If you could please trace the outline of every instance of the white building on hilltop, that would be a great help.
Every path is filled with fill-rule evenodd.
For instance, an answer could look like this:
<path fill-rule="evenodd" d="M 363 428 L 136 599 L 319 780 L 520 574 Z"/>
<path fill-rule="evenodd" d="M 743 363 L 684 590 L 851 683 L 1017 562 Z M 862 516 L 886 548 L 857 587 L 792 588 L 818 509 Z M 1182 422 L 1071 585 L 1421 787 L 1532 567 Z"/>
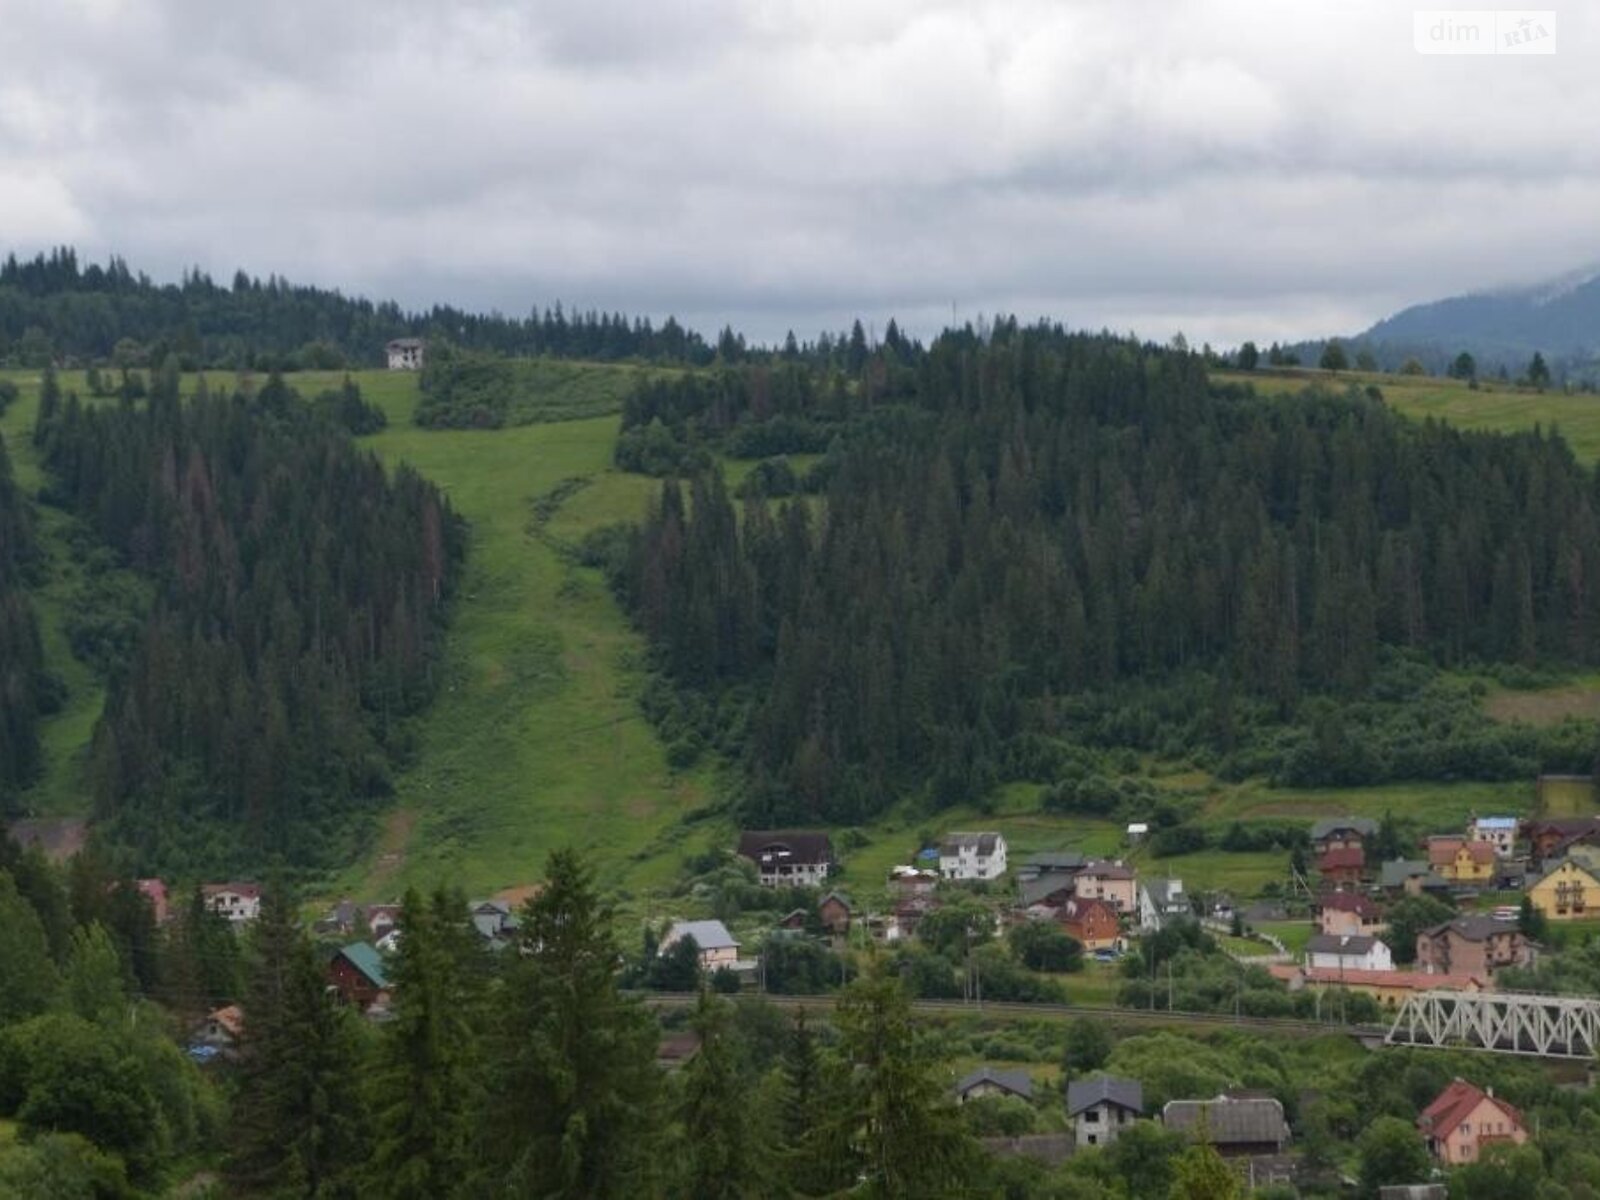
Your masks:
<path fill-rule="evenodd" d="M 402 338 L 389 341 L 386 346 L 387 363 L 389 370 L 420 370 L 424 364 L 424 342 L 419 338 Z"/>

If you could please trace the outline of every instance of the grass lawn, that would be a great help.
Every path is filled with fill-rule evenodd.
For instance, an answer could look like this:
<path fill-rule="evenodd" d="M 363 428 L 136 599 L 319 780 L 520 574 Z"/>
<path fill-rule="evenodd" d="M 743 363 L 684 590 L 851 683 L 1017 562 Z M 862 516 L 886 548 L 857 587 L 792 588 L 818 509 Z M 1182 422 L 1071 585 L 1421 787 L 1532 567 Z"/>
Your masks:
<path fill-rule="evenodd" d="M 1548 778 L 1540 786 L 1542 815 L 1554 817 L 1564 817 L 1588 815 L 1596 810 L 1595 786 L 1591 779 L 1575 778 Z"/>
<path fill-rule="evenodd" d="M 1254 926 L 1258 931 L 1276 936 L 1291 954 L 1299 955 L 1304 951 L 1306 944 L 1316 931 L 1310 920 L 1295 920 L 1264 922 Z"/>
<path fill-rule="evenodd" d="M 1589 461 L 1600 459 L 1600 400 L 1591 395 L 1513 389 L 1510 385 L 1485 380 L 1476 391 L 1465 382 L 1443 378 L 1348 371 L 1335 374 L 1313 369 L 1261 372 L 1213 372 L 1214 379 L 1250 384 L 1263 396 L 1295 393 L 1315 382 L 1339 390 L 1351 384 L 1378 386 L 1386 403 L 1397 411 L 1417 418 L 1434 417 L 1465 428 L 1514 431 L 1557 427 L 1579 457 Z"/>
<path fill-rule="evenodd" d="M 1106 963 L 1090 960 L 1085 963 L 1084 971 L 1055 977 L 1063 984 L 1069 1004 L 1091 1007 L 1114 1006 L 1124 979 L 1120 962 Z"/>
<path fill-rule="evenodd" d="M 1225 891 L 1237 898 L 1255 897 L 1267 882 L 1285 880 L 1288 875 L 1289 854 L 1272 851 L 1237 852 L 1209 849 L 1200 852 L 1168 858 L 1143 860 L 1139 865 L 1141 874 L 1152 873 L 1181 879 L 1187 892 Z"/>

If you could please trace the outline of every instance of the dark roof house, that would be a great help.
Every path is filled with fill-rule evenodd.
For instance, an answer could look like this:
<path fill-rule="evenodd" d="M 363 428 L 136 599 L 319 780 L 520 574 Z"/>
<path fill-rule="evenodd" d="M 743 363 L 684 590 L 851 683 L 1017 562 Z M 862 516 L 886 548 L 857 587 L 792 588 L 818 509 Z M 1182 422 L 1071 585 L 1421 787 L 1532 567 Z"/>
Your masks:
<path fill-rule="evenodd" d="M 826 878 L 835 860 L 829 834 L 819 831 L 778 830 L 774 831 L 746 831 L 740 834 L 737 853 L 755 864 L 762 883 L 769 886 L 783 884 L 816 884 Z"/>
<path fill-rule="evenodd" d="M 1004 1069 L 983 1065 L 961 1079 L 955 1086 L 955 1095 L 962 1102 L 985 1095 L 1003 1094 L 1031 1100 L 1033 1092 L 1031 1077 L 1025 1069 Z"/>
<path fill-rule="evenodd" d="M 1139 1081 L 1106 1077 L 1099 1077 L 1086 1080 L 1069 1081 L 1067 1095 L 1067 1115 L 1071 1117 L 1093 1106 L 1108 1103 L 1138 1114 L 1143 1114 L 1142 1086 Z"/>
<path fill-rule="evenodd" d="M 1162 1121 L 1166 1127 L 1198 1138 L 1202 1137 L 1224 1156 L 1278 1154 L 1291 1138 L 1281 1102 L 1274 1098 L 1253 1096 L 1240 1098 L 1225 1095 L 1209 1100 L 1170 1100 L 1162 1110 Z"/>

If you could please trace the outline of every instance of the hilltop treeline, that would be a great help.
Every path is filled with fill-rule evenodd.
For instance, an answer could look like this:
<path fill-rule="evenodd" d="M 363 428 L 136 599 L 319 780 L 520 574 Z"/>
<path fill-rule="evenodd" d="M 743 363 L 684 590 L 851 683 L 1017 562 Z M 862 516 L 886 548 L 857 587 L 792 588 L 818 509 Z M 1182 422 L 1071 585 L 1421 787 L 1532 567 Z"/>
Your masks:
<path fill-rule="evenodd" d="M 855 423 L 835 459 L 826 508 L 749 506 L 741 520 L 717 478 L 668 485 L 634 541 L 620 583 L 670 678 L 695 700 L 683 712 L 714 712 L 715 739 L 748 762 L 753 806 L 771 818 L 857 820 L 909 789 L 926 788 L 939 803 L 980 797 L 999 779 L 1059 777 L 1088 724 L 1100 740 L 1166 751 L 1232 744 L 1246 718 L 1315 720 L 1306 749 L 1290 740 L 1273 753 L 1339 756 L 1350 739 L 1318 705 L 1329 697 L 1355 715 L 1391 681 L 1396 660 L 1426 665 L 1600 661 L 1600 483 L 1553 434 L 1483 435 L 1400 419 L 1371 398 L 1317 394 L 1269 401 L 1209 384 L 1198 356 L 1002 322 L 987 343 L 968 332 L 948 334 L 900 370 L 890 405 Z M 1147 727 L 1167 720 L 1133 690 L 1199 676 L 1205 683 L 1184 693 L 1179 745 L 1153 745 Z M 1480 771 L 1524 770 L 1514 755 Z"/>
<path fill-rule="evenodd" d="M 254 396 L 201 394 L 180 404 L 176 373 L 158 373 L 146 405 L 86 408 L 46 380 L 35 437 L 53 477 L 50 497 L 84 516 L 129 564 L 155 581 L 154 602 L 127 669 L 116 676 L 92 747 L 96 810 L 148 866 L 175 869 L 255 863 L 274 851 L 302 864 L 338 856 L 351 813 L 388 790 L 388 758 L 403 745 L 403 719 L 430 698 L 445 612 L 465 543 L 459 522 L 435 489 L 405 467 L 389 478 L 374 457 L 355 448 L 341 425 L 274 378 Z"/>
<path fill-rule="evenodd" d="M 25 590 L 23 576 L 37 554 L 30 513 L 13 480 L 4 442 L 0 439 L 0 813 L 4 813 L 15 790 L 32 779 L 39 768 L 38 717 L 55 700 L 51 677 L 47 674 L 37 625 Z"/>
<path fill-rule="evenodd" d="M 272 369 L 323 368 L 381 364 L 385 342 L 398 337 L 444 337 L 461 346 L 512 355 L 702 363 L 714 358 L 715 348 L 670 317 L 658 326 L 647 319 L 591 310 L 567 311 L 559 304 L 518 317 L 473 313 L 438 304 L 425 312 L 406 312 L 393 302 L 378 303 L 319 288 L 294 285 L 274 275 L 264 281 L 239 272 L 224 286 L 201 271 L 185 272 L 180 283 L 161 285 L 114 257 L 105 265 L 81 266 L 74 250 L 65 247 L 23 262 L 10 255 L 0 267 L 0 360 L 37 368 L 55 362 L 127 366 L 160 365 L 171 352 L 190 370 L 203 367 Z"/>

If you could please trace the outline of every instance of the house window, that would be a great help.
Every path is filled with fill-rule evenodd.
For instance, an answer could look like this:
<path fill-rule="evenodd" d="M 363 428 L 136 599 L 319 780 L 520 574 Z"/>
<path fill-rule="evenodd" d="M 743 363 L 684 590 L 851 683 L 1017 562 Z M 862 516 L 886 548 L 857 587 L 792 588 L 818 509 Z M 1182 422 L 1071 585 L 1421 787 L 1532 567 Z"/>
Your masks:
<path fill-rule="evenodd" d="M 1098 1123 L 1100 1118 L 1100 1112 L 1096 1109 L 1090 1109 L 1085 1112 L 1085 1121 L 1089 1123 Z"/>
<path fill-rule="evenodd" d="M 1087 1144 L 1091 1146 L 1098 1145 L 1098 1135 L 1094 1134 L 1090 1134 L 1087 1138 Z"/>

